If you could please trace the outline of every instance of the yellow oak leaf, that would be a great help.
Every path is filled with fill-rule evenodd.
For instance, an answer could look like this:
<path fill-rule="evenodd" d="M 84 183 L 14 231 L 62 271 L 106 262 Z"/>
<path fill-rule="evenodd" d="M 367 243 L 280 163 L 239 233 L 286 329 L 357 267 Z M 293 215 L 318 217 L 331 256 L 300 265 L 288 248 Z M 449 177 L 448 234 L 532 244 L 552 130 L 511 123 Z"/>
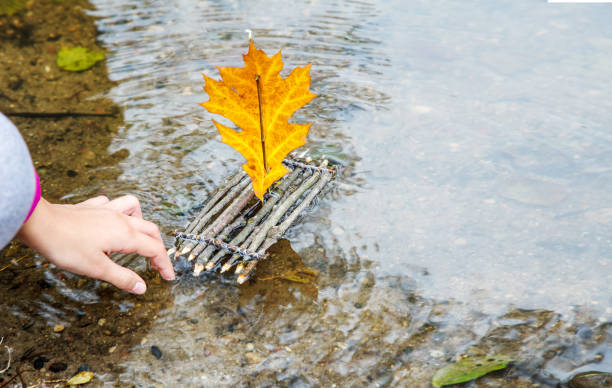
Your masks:
<path fill-rule="evenodd" d="M 298 109 L 310 102 L 316 95 L 309 91 L 310 81 L 310 64 L 302 67 L 296 67 L 285 79 L 280 76 L 283 65 L 280 52 L 269 58 L 263 50 L 257 49 L 250 39 L 249 52 L 243 56 L 245 68 L 229 67 L 218 67 L 222 80 L 218 81 L 204 75 L 205 84 L 204 89 L 209 94 L 209 100 L 200 104 L 210 112 L 224 116 L 242 130 L 238 131 L 212 120 L 222 137 L 222 141 L 240 152 L 247 162 L 242 166 L 251 179 L 255 195 L 261 200 L 268 187 L 288 172 L 281 162 L 293 150 L 305 144 L 307 134 L 312 123 L 304 124 L 289 123 L 288 121 Z"/>

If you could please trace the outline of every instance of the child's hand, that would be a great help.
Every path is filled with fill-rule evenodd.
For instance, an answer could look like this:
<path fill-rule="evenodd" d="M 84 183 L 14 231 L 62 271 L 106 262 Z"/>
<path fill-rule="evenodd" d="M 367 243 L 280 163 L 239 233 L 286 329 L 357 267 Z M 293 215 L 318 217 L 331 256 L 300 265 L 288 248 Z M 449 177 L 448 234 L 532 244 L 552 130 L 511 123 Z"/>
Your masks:
<path fill-rule="evenodd" d="M 124 290 L 140 295 L 146 291 L 146 286 L 141 277 L 131 270 L 116 264 L 107 256 L 112 252 L 130 253 L 134 252 L 151 258 L 151 265 L 158 270 L 164 279 L 172 281 L 175 277 L 173 268 L 156 225 L 143 219 L 138 199 L 130 194 L 110 201 L 104 196 L 96 197 L 76 205 L 67 205 L 51 204 L 42 198 L 31 216 L 19 231 L 18 236 L 22 241 L 39 252 L 57 266 L 74 273 L 88 276 L 106 281 Z"/>

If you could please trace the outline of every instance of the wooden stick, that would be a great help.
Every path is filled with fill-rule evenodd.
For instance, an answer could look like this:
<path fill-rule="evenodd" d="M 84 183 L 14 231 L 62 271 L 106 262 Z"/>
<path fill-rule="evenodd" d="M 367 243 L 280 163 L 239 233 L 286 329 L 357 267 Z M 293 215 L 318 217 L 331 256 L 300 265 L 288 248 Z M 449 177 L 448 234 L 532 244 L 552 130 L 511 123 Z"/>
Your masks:
<path fill-rule="evenodd" d="M 303 163 L 287 158 L 282 161 L 283 164 L 290 168 L 300 167 L 300 168 L 312 171 L 327 172 L 333 175 L 336 175 L 336 170 L 322 167 L 315 166 L 308 164 Z"/>
<path fill-rule="evenodd" d="M 223 213 L 204 233 L 204 236 L 208 236 L 215 237 L 223 229 L 231 227 L 233 225 L 228 225 L 242 210 L 254 195 L 252 187 L 248 187 Z M 214 251 L 215 247 L 211 245 L 207 246 L 204 244 L 198 244 L 187 259 L 190 261 L 197 256 L 198 258 L 195 266 L 194 267 L 194 276 L 198 276 L 199 274 L 204 268 L 206 257 L 204 256 L 200 257 L 200 252 L 203 250 L 207 250 L 210 252 Z M 206 254 L 209 258 L 210 253 Z"/>
<path fill-rule="evenodd" d="M 29 112 L 25 111 L 23 112 L 2 112 L 7 116 L 11 116 L 31 118 L 52 118 L 75 117 L 114 117 L 119 115 L 119 113 L 107 113 L 85 112 Z"/>
<path fill-rule="evenodd" d="M 282 217 L 289 209 L 301 196 L 309 188 L 317 181 L 321 173 L 319 172 L 314 174 L 300 186 L 287 198 L 275 210 L 268 218 L 258 232 L 249 246 L 248 250 L 257 251 L 259 247 L 267 235 L 275 226 Z M 241 274 L 243 270 L 244 266 L 237 267 L 236 272 L 240 275 L 237 280 L 239 284 L 244 283 L 250 276 L 250 274 L 257 264 L 255 259 L 246 266 L 247 270 L 245 274 Z M 328 161 L 323 161 L 325 167 Z"/>
<path fill-rule="evenodd" d="M 232 231 L 239 227 L 243 227 L 246 225 L 248 210 L 243 214 L 239 216 L 230 224 L 226 226 L 220 234 L 219 237 L 222 241 L 226 242 L 230 242 L 228 236 Z M 208 245 L 202 253 L 198 255 L 196 259 L 197 261 L 195 265 L 196 268 L 201 267 L 197 273 L 194 267 L 194 272 L 195 276 L 198 276 L 200 271 L 204 270 L 204 265 L 208 270 L 208 262 L 213 252 L 219 248 L 214 245 Z M 223 254 L 224 251 L 220 249 L 218 253 Z M 192 252 L 195 252 L 195 248 Z"/>
<path fill-rule="evenodd" d="M 301 213 L 309 206 L 312 201 L 331 179 L 333 175 L 329 174 L 322 174 L 322 175 L 317 183 L 303 200 L 281 224 L 277 228 L 273 233 L 268 233 L 269 236 L 259 250 L 265 252 L 268 248 L 281 238 Z"/>
<path fill-rule="evenodd" d="M 308 189 L 318 180 L 320 173 L 315 173 L 305 181 L 288 197 L 274 209 L 274 210 L 258 231 L 255 237 L 249 246 L 249 250 L 256 251 L 271 228 L 275 226 L 282 217 L 289 209 L 300 197 L 304 192 Z M 328 161 L 324 161 L 325 166 Z"/>
<path fill-rule="evenodd" d="M 271 246 L 279 240 L 296 219 L 311 202 L 316 196 L 331 179 L 333 175 L 326 173 L 322 173 L 317 183 L 303 200 L 279 226 L 271 230 L 272 233 L 268 233 L 269 237 L 265 240 L 258 253 L 265 252 Z M 252 260 L 240 274 L 237 280 L 238 284 L 242 284 L 248 280 L 259 260 Z"/>
<path fill-rule="evenodd" d="M 219 273 L 223 273 L 227 271 L 232 268 L 233 265 L 242 260 L 242 256 L 237 254 L 234 254 L 222 267 Z M 241 245 L 245 251 L 252 241 L 256 233 L 252 233 L 244 242 L 245 243 Z M 216 263 L 214 259 L 210 261 L 214 263 L 211 268 L 207 269 L 212 269 Z"/>
<path fill-rule="evenodd" d="M 296 168 L 287 176 L 275 190 L 278 195 L 274 195 L 266 201 L 263 207 L 259 211 L 249 222 L 245 228 L 236 236 L 232 239 L 231 244 L 236 245 L 240 245 L 251 233 L 259 223 L 274 207 L 274 206 L 282 197 L 291 184 L 296 180 L 302 171 L 300 168 Z M 218 252 L 212 260 L 207 265 L 208 270 L 212 269 L 220 260 L 224 256 L 224 252 Z M 234 263 L 240 259 L 241 255 L 234 255 L 223 267 L 221 271 L 223 273 L 232 267 Z M 247 246 L 245 243 L 245 249 Z"/>
<path fill-rule="evenodd" d="M 200 243 L 208 244 L 213 245 L 228 252 L 232 254 L 237 253 L 243 256 L 248 260 L 257 259 L 261 260 L 266 258 L 267 254 L 260 256 L 257 252 L 253 252 L 247 251 L 237 246 L 230 245 L 218 239 L 211 238 L 207 238 L 199 235 L 192 234 L 188 234 L 181 232 L 174 231 L 173 234 L 178 238 L 184 240 L 188 240 Z"/>
<path fill-rule="evenodd" d="M 210 196 L 204 207 L 200 212 L 184 229 L 184 233 L 192 233 L 202 218 L 206 217 L 208 213 L 217 202 L 222 199 L 228 190 L 240 182 L 242 178 L 247 174 L 243 169 L 240 169 L 231 177 L 227 183 L 216 188 Z M 177 247 L 172 247 L 167 252 L 169 257 L 170 255 L 177 253 L 175 257 L 176 258 L 181 255 L 189 252 L 194 247 L 188 248 L 184 247 L 190 242 L 186 241 L 181 241 Z M 301 163 L 294 161 L 295 156 L 293 153 L 282 162 L 290 164 L 287 165 L 292 168 L 306 166 Z M 297 165 L 294 163 L 300 163 Z"/>
<path fill-rule="evenodd" d="M 200 212 L 196 218 L 185 228 L 185 233 L 191 233 L 197 224 L 200 219 L 218 202 L 229 189 L 239 183 L 240 181 L 246 174 L 245 170 L 239 169 L 230 179 L 227 184 L 219 186 L 211 195 L 209 199 L 204 207 Z"/>
<path fill-rule="evenodd" d="M 206 203 L 204 207 L 200 212 L 188 225 L 185 229 L 185 233 L 191 233 L 195 228 L 200 220 L 205 217 L 208 213 L 213 207 L 225 194 L 228 190 L 238 184 L 246 174 L 243 169 L 241 169 L 235 173 L 226 184 L 220 186 L 208 197 L 210 198 Z M 184 248 L 185 243 L 180 243 L 176 251 L 180 252 Z"/>
<path fill-rule="evenodd" d="M 191 232 L 194 233 L 199 233 L 213 216 L 219 212 L 225 206 L 241 191 L 248 185 L 251 183 L 250 179 L 243 179 L 240 183 L 232 188 L 231 189 L 228 194 L 223 197 L 208 213 L 201 218 Z M 195 245 L 193 242 L 189 241 L 184 246 L 176 255 L 182 255 L 187 253 L 191 251 Z"/>
<path fill-rule="evenodd" d="M 197 256 L 195 265 L 194 266 L 194 276 L 198 276 L 203 270 L 207 269 L 208 264 L 208 260 L 213 252 L 219 248 L 214 245 L 208 245 L 201 254 Z M 238 217 L 235 222 L 225 227 L 225 229 L 220 234 L 225 235 L 231 231 L 235 227 L 234 225 L 239 221 L 243 221 L 245 217 Z M 219 252 L 224 252 L 223 250 L 219 250 Z M 191 253 L 195 252 L 195 248 Z M 220 237 L 224 240 L 226 238 Z"/>
<path fill-rule="evenodd" d="M 227 207 L 201 234 L 205 237 L 215 238 L 219 232 L 221 232 L 226 225 L 233 221 L 240 212 L 247 204 L 254 194 L 251 186 L 248 186 L 242 193 L 231 202 Z M 205 244 L 200 244 L 195 247 L 188 257 L 188 261 L 193 260 L 201 252 L 206 248 Z"/>

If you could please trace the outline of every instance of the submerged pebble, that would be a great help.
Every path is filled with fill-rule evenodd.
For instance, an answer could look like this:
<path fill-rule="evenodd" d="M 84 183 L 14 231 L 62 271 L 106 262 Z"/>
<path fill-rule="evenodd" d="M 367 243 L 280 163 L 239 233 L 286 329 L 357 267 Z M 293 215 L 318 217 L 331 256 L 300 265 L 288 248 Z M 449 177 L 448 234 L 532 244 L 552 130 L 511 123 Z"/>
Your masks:
<path fill-rule="evenodd" d="M 44 357 L 37 357 L 33 362 L 33 366 L 36 370 L 40 370 L 48 360 Z"/>
<path fill-rule="evenodd" d="M 250 364 L 257 364 L 263 361 L 264 359 L 264 357 L 259 354 L 255 352 L 248 352 L 244 354 L 244 355 L 246 362 Z"/>
<path fill-rule="evenodd" d="M 161 359 L 162 355 L 162 353 L 159 347 L 155 345 L 154 345 L 152 346 L 151 347 L 151 354 L 158 359 Z"/>
<path fill-rule="evenodd" d="M 585 372 L 577 375 L 572 378 L 569 383 L 569 388 L 593 388 L 612 387 L 612 374 L 604 372 Z"/>
<path fill-rule="evenodd" d="M 67 369 L 67 364 L 64 362 L 55 362 L 49 366 L 49 370 L 52 372 L 56 373 L 61 372 Z"/>

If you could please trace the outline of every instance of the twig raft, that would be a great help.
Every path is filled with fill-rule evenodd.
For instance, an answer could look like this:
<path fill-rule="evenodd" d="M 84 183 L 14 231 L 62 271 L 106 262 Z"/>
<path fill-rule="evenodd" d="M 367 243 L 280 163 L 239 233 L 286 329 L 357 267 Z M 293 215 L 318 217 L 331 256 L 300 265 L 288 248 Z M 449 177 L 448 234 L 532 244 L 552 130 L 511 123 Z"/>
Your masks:
<path fill-rule="evenodd" d="M 256 233 L 250 234 L 265 216 L 267 216 L 269 212 L 273 210 L 274 206 L 285 193 L 291 184 L 294 183 L 299 176 L 304 171 L 300 168 L 296 168 L 278 187 L 275 193 L 277 195 L 271 195 L 266 202 L 263 208 L 251 219 L 249 223 L 231 242 L 233 244 L 240 244 L 244 242 L 244 246 L 249 246 Z M 228 270 L 239 261 L 240 257 L 239 255 L 233 255 L 223 266 L 221 270 L 222 273 Z M 222 252 L 219 252 L 207 266 L 207 270 L 211 270 L 216 265 L 223 256 Z"/>
<path fill-rule="evenodd" d="M 239 183 L 231 188 L 227 194 L 220 196 L 219 200 L 210 210 L 198 217 L 197 222 L 190 232 L 194 233 L 198 233 L 202 231 L 209 221 L 231 201 L 235 195 L 241 192 L 244 188 L 250 184 L 250 179 L 241 179 Z M 179 251 L 181 255 L 190 252 L 193 248 L 195 244 L 192 242 L 187 242 Z M 227 185 L 231 186 L 233 180 Z"/>
<path fill-rule="evenodd" d="M 292 211 L 280 225 L 274 227 L 267 233 L 267 237 L 262 246 L 260 247 L 258 252 L 260 255 L 268 249 L 280 239 L 297 218 L 300 213 L 304 210 L 331 179 L 331 174 L 327 174 L 319 171 L 317 183 L 313 188 L 297 207 Z M 239 284 L 246 282 L 250 277 L 259 259 L 254 259 L 248 265 L 244 272 L 239 275 L 237 280 Z"/>
<path fill-rule="evenodd" d="M 283 163 L 293 171 L 285 176 L 266 194 L 264 203 L 260 206 L 248 208 L 253 201 L 253 192 L 247 174 L 236 173 L 223 188 L 217 189 L 199 214 L 189 223 L 184 232 L 174 232 L 177 247 L 174 251 L 170 248 L 169 253 L 176 253 L 176 257 L 182 254 L 189 253 L 188 261 L 195 259 L 194 275 L 198 276 L 204 271 L 210 271 L 220 267 L 223 273 L 236 266 L 237 281 L 242 284 L 251 277 L 258 262 L 266 258 L 266 250 L 281 238 L 298 217 L 334 177 L 335 169 L 327 168 L 328 160 L 323 160 L 318 166 L 291 159 L 286 159 Z"/>

